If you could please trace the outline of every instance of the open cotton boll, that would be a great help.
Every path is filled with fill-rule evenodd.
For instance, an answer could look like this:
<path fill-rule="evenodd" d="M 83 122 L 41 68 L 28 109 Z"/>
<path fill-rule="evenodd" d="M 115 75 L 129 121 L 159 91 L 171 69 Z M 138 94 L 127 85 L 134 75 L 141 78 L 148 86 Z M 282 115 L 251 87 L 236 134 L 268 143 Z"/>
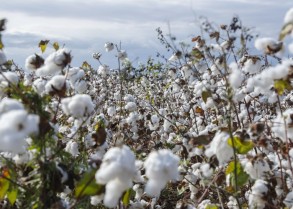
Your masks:
<path fill-rule="evenodd" d="M 7 84 L 10 83 L 14 85 L 17 85 L 19 81 L 19 77 L 18 76 L 15 72 L 11 72 L 7 71 L 9 72 L 3 72 L 1 76 L 0 74 L 0 83 L 5 85 L 9 85 Z"/>
<path fill-rule="evenodd" d="M 179 164 L 179 157 L 175 155 L 169 150 L 163 149 L 165 150 L 154 151 L 150 153 L 146 160 L 144 164 L 144 166 L 146 170 L 146 175 L 149 180 L 148 181 L 146 186 L 145 191 L 148 195 L 157 197 L 160 193 L 161 189 L 163 189 L 166 184 L 169 180 L 176 180 L 179 176 L 178 168 Z"/>
<path fill-rule="evenodd" d="M 63 75 L 58 75 L 54 76 L 51 80 L 49 80 L 45 86 L 45 89 L 46 93 L 56 92 L 57 90 L 57 92 L 63 90 L 64 88 L 67 89 L 66 77 Z"/>
<path fill-rule="evenodd" d="M 262 52 L 266 54 L 273 54 L 281 50 L 282 46 L 282 42 L 278 42 L 272 38 L 266 37 L 264 38 L 259 38 L 255 40 L 255 48 Z"/>
<path fill-rule="evenodd" d="M 106 75 L 108 75 L 110 70 L 109 66 L 105 65 L 100 65 L 97 71 L 98 75 L 99 75 L 104 78 L 108 76 Z"/>
<path fill-rule="evenodd" d="M 293 191 L 292 191 L 290 192 L 289 192 L 283 202 L 284 202 L 284 203 L 288 208 L 292 208 L 293 206 Z M 293 14 L 293 11 L 292 12 Z"/>
<path fill-rule="evenodd" d="M 114 44 L 111 42 L 106 42 L 104 46 L 104 47 L 107 53 L 108 52 L 109 52 L 113 50 L 114 48 Z"/>
<path fill-rule="evenodd" d="M 244 76 L 238 68 L 236 63 L 232 63 L 230 66 L 230 67 L 232 70 L 231 74 L 229 76 L 229 82 L 232 88 L 235 89 L 236 89 L 241 86 L 243 79 L 244 81 Z"/>
<path fill-rule="evenodd" d="M 74 85 L 75 81 L 76 82 L 85 76 L 85 74 L 84 70 L 81 69 L 77 67 L 73 67 L 75 68 L 70 68 L 67 73 L 67 78 L 69 79 L 71 84 Z"/>
<path fill-rule="evenodd" d="M 284 20 L 284 24 L 292 23 L 293 21 L 293 8 L 290 9 L 290 11 L 289 9 L 285 15 Z"/>
<path fill-rule="evenodd" d="M 116 114 L 116 110 L 115 106 L 110 106 L 112 107 L 108 107 L 107 112 L 108 115 L 112 117 L 113 116 Z"/>
<path fill-rule="evenodd" d="M 50 76 L 58 74 L 60 74 L 62 69 L 64 69 L 60 66 L 58 66 L 53 63 L 49 63 L 44 65 L 43 66 L 38 69 L 37 68 L 36 75 L 39 76 Z"/>
<path fill-rule="evenodd" d="M 24 109 L 24 107 L 22 103 L 14 99 L 8 98 L 3 98 L 1 102 L 0 103 L 0 114 L 13 110 L 19 110 Z"/>
<path fill-rule="evenodd" d="M 0 128 L 0 145 L 1 143 L 0 150 L 5 151 L 16 153 L 20 153 L 25 151 L 25 146 L 27 143 L 24 139 L 29 135 L 38 132 L 39 128 L 38 123 L 39 125 L 39 116 L 32 114 L 28 114 L 26 110 L 20 109 L 16 110 L 10 111 L 1 115 L 0 120 L 1 127 Z"/>
<path fill-rule="evenodd" d="M 217 132 L 212 141 L 207 149 L 206 148 L 205 154 L 207 157 L 211 157 L 212 155 L 216 155 L 220 165 L 222 165 L 230 160 L 233 156 L 233 148 L 228 144 L 229 134 L 225 132 Z"/>
<path fill-rule="evenodd" d="M 75 141 L 71 140 L 68 142 L 67 143 L 65 149 L 65 151 L 69 153 L 73 156 L 75 157 L 79 155 L 78 145 Z"/>
<path fill-rule="evenodd" d="M 42 96 L 45 92 L 45 87 L 47 83 L 47 80 L 41 79 L 43 78 L 40 78 L 36 79 L 33 83 L 33 88 L 38 94 Z"/>
<path fill-rule="evenodd" d="M 90 96 L 86 94 L 78 94 L 71 97 L 70 97 L 62 99 L 61 103 L 62 105 L 62 109 L 66 115 L 68 115 L 72 116 L 76 118 L 80 118 L 88 116 L 92 114 L 94 110 L 94 105 Z"/>
<path fill-rule="evenodd" d="M 251 189 L 251 193 L 249 195 L 249 208 L 252 208 L 261 209 L 265 208 L 266 204 L 265 205 L 266 201 L 265 198 L 268 191 L 267 182 L 263 180 L 257 179 Z"/>
<path fill-rule="evenodd" d="M 128 102 L 125 107 L 126 110 L 131 111 L 135 111 L 137 107 L 136 103 L 134 102 Z"/>
<path fill-rule="evenodd" d="M 287 139 L 288 138 L 293 139 L 293 125 L 292 127 L 293 122 L 292 117 L 293 119 L 293 109 L 288 109 L 284 111 L 282 115 L 280 112 L 273 122 L 272 125 L 271 129 L 275 136 L 280 138 L 282 141 L 286 143 Z"/>
<path fill-rule="evenodd" d="M 261 68 L 262 65 L 260 60 L 256 59 L 258 60 L 251 59 L 247 59 L 247 60 L 244 64 L 243 68 L 242 69 L 243 71 L 250 74 L 254 74 L 260 72 Z"/>
<path fill-rule="evenodd" d="M 132 180 L 136 174 L 135 160 L 135 156 L 128 146 L 123 145 L 122 147 L 118 147 L 110 148 L 104 156 L 102 163 L 99 169 L 95 174 L 96 182 L 99 184 L 106 184 L 106 190 L 104 200 L 104 205 L 111 208 L 117 206 L 118 202 L 124 191 L 131 187 L 132 187 Z"/>
<path fill-rule="evenodd" d="M 41 67 L 44 63 L 44 59 L 40 56 L 36 54 L 29 56 L 25 61 L 25 67 L 27 70 L 34 71 Z"/>

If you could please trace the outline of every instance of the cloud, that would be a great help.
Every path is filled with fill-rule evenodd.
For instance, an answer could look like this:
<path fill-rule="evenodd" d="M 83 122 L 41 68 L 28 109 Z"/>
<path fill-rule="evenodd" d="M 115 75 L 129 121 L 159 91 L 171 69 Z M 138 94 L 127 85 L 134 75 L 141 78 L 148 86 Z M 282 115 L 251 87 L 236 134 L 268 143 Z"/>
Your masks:
<path fill-rule="evenodd" d="M 48 1 L 30 0 L 23 1 L 19 0 L 10 0 L 1 2 L 0 14 L 8 19 L 7 31 L 3 34 L 7 53 L 13 56 L 12 50 L 19 49 L 15 56 L 22 58 L 31 54 L 33 50 L 38 51 L 37 43 L 42 39 L 49 39 L 64 44 L 69 48 L 71 48 L 78 63 L 83 59 L 91 59 L 90 54 L 96 51 L 103 51 L 103 46 L 106 41 L 111 41 L 117 43 L 122 42 L 122 46 L 129 51 L 128 53 L 133 60 L 138 56 L 142 59 L 146 59 L 149 55 L 153 55 L 158 51 L 163 49 L 156 37 L 155 29 L 160 26 L 165 33 L 169 33 L 168 22 L 172 33 L 177 36 L 179 40 L 190 40 L 191 36 L 199 34 L 197 19 L 200 15 L 204 15 L 217 24 L 225 24 L 229 23 L 233 15 L 238 14 L 244 25 L 251 27 L 256 26 L 260 35 L 272 35 L 276 36 L 283 20 L 283 16 L 288 9 L 293 3 L 283 0 L 282 4 L 273 0 L 269 0 L 265 1 L 259 0 L 252 1 L 248 0 L 122 0 L 74 0 L 52 0 Z M 110 58 L 105 61 L 111 61 Z"/>

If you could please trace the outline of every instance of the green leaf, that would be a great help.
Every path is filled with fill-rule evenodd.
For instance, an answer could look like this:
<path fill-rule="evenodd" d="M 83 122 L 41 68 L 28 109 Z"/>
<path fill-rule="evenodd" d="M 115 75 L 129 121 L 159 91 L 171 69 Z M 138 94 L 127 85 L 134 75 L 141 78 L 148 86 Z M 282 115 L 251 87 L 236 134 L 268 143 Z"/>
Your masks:
<path fill-rule="evenodd" d="M 7 192 L 7 197 L 11 205 L 13 205 L 15 202 L 17 198 L 18 192 L 18 191 L 17 187 L 14 187 Z"/>
<path fill-rule="evenodd" d="M 103 193 L 105 189 L 105 187 L 104 185 L 100 185 L 96 183 L 95 176 L 96 170 L 92 170 L 84 174 L 84 175 L 81 180 L 77 183 L 77 185 L 75 189 L 75 194 L 74 194 L 76 198 L 80 198 L 85 196 L 89 196 L 98 195 Z"/>
<path fill-rule="evenodd" d="M 282 95 L 283 94 L 285 90 L 292 90 L 292 87 L 289 80 L 285 80 L 282 79 L 274 81 L 274 87 L 276 90 L 278 94 L 278 95 Z"/>
<path fill-rule="evenodd" d="M 218 206 L 214 204 L 210 204 L 206 205 L 205 209 L 218 209 Z"/>
<path fill-rule="evenodd" d="M 54 42 L 53 44 L 53 48 L 57 51 L 60 47 L 59 48 L 59 43 L 58 42 Z"/>
<path fill-rule="evenodd" d="M 124 206 L 128 206 L 130 202 L 131 192 L 132 194 L 132 189 L 128 189 L 124 194 L 122 198 L 122 201 Z"/>
<path fill-rule="evenodd" d="M 42 52 L 43 53 L 44 53 L 47 47 L 47 45 L 49 42 L 49 40 L 42 40 L 40 41 L 38 46 L 39 46 Z"/>
<path fill-rule="evenodd" d="M 202 98 L 205 104 L 207 101 L 208 97 L 211 97 L 212 96 L 210 91 L 203 91 L 202 94 Z"/>
<path fill-rule="evenodd" d="M 241 187 L 242 186 L 246 183 L 249 177 L 248 174 L 245 173 L 242 166 L 239 161 L 236 162 L 236 166 L 235 163 L 235 161 L 231 161 L 227 167 L 225 172 L 227 176 L 228 175 L 230 174 L 230 179 L 229 179 L 232 186 L 235 187 L 235 186 L 237 182 L 237 185 Z M 237 181 L 236 183 L 235 172 L 237 176 Z"/>
<path fill-rule="evenodd" d="M 254 144 L 252 140 L 241 140 L 239 137 L 235 136 L 232 138 L 234 139 L 230 138 L 228 139 L 228 143 L 232 148 L 234 144 L 234 147 L 235 149 L 238 154 L 244 154 L 248 153 L 252 148 L 253 150 Z"/>
<path fill-rule="evenodd" d="M 0 200 L 3 200 L 9 188 L 10 182 L 8 179 L 10 178 L 10 175 L 8 170 L 6 169 L 5 168 L 2 172 L 1 176 L 0 177 Z"/>

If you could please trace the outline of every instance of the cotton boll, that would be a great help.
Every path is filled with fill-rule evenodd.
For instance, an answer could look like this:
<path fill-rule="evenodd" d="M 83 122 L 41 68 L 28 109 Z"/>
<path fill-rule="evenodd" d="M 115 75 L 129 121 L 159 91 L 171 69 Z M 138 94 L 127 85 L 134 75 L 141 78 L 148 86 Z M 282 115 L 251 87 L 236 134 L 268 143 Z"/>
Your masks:
<path fill-rule="evenodd" d="M 135 157 L 133 152 L 125 145 L 121 147 L 116 147 L 109 149 L 107 153 L 105 154 L 101 165 L 99 170 L 97 171 L 95 176 L 97 183 L 106 184 L 106 191 L 104 201 L 105 206 L 110 207 L 115 207 L 118 203 L 119 199 L 122 195 L 124 191 L 132 186 L 132 178 L 136 175 L 135 161 Z"/>
<path fill-rule="evenodd" d="M 62 69 L 61 66 L 58 66 L 53 63 L 49 63 L 44 65 L 38 69 L 37 68 L 36 75 L 39 76 L 50 76 L 58 74 L 60 74 Z"/>
<path fill-rule="evenodd" d="M 145 193 L 146 193 L 151 196 L 154 197 L 159 197 L 160 195 L 161 190 L 166 186 L 167 182 L 168 181 L 165 181 L 161 180 L 161 181 L 150 179 L 147 183 L 145 187 Z"/>
<path fill-rule="evenodd" d="M 36 79 L 33 83 L 33 88 L 38 94 L 42 96 L 45 92 L 45 87 L 47 83 L 47 81 L 41 78 Z"/>
<path fill-rule="evenodd" d="M 206 148 L 205 154 L 207 157 L 211 157 L 212 155 L 216 155 L 220 165 L 222 165 L 230 160 L 233 156 L 233 148 L 228 144 L 229 134 L 225 132 L 217 132 L 212 141 L 207 149 Z"/>
<path fill-rule="evenodd" d="M 44 59 L 40 56 L 36 54 L 29 56 L 25 61 L 25 67 L 27 70 L 34 71 L 41 67 L 44 63 Z"/>
<path fill-rule="evenodd" d="M 65 113 L 66 115 L 70 115 L 76 118 L 80 118 L 91 115 L 94 110 L 94 105 L 92 101 L 90 96 L 85 94 L 78 94 L 71 97 L 70 97 L 62 99 L 61 103 L 62 105 L 62 109 Z"/>
<path fill-rule="evenodd" d="M 144 164 L 144 166 L 146 170 L 146 176 L 147 176 L 149 180 L 147 184 L 146 191 L 151 196 L 158 196 L 159 194 L 158 190 L 159 190 L 163 188 L 163 184 L 165 185 L 167 181 L 174 179 L 176 179 L 179 177 L 178 168 L 179 162 L 179 158 L 175 155 L 169 150 L 160 150 L 158 151 L 154 151 L 150 153 L 146 160 Z"/>
<path fill-rule="evenodd" d="M 232 63 L 230 66 L 231 69 L 232 67 L 232 72 L 229 76 L 229 82 L 232 88 L 235 89 L 236 89 L 241 86 L 242 82 L 244 79 L 244 77 L 240 70 L 238 68 L 236 63 Z"/>
<path fill-rule="evenodd" d="M 79 155 L 78 146 L 78 145 L 75 141 L 71 140 L 68 142 L 67 143 L 65 149 L 65 151 L 69 153 L 73 156 L 75 157 Z"/>
<path fill-rule="evenodd" d="M 278 42 L 275 40 L 274 39 L 265 37 L 266 38 L 259 38 L 255 40 L 255 48 L 264 53 L 269 54 L 273 54 L 281 50 L 282 46 L 282 42 Z"/>
<path fill-rule="evenodd" d="M 7 82 L 11 83 L 9 84 L 17 85 L 19 81 L 19 79 L 18 75 L 14 72 L 11 72 L 7 71 L 9 72 L 5 72 L 1 73 L 4 75 L 0 75 L 0 83 L 5 85 L 6 83 L 6 87 L 8 83 Z"/>
<path fill-rule="evenodd" d="M 9 111 L 14 110 L 20 110 L 24 109 L 24 107 L 22 103 L 14 99 L 8 98 L 3 98 L 1 102 L 0 103 L 0 114 L 2 114 Z"/>
<path fill-rule="evenodd" d="M 260 72 L 262 65 L 261 61 L 258 59 L 247 59 L 247 60 L 244 64 L 243 68 L 242 69 L 243 71 L 250 74 L 254 74 Z"/>
<path fill-rule="evenodd" d="M 62 90 L 67 88 L 66 77 L 62 75 L 57 75 L 55 76 L 50 80 L 48 82 L 45 86 L 45 90 L 47 93 L 56 92 L 62 91 Z"/>
<path fill-rule="evenodd" d="M 284 24 L 292 23 L 293 21 L 293 8 L 290 9 L 290 11 L 289 9 L 285 15 L 284 20 Z"/>
<path fill-rule="evenodd" d="M 249 208 L 252 208 L 261 209 L 265 208 L 266 204 L 265 204 L 266 202 L 265 197 L 268 191 L 267 182 L 259 179 L 257 179 L 251 189 L 251 194 L 249 194 Z"/>
<path fill-rule="evenodd" d="M 125 107 L 125 109 L 131 112 L 136 110 L 137 106 L 134 102 L 128 102 Z"/>
<path fill-rule="evenodd" d="M 105 65 L 100 65 L 97 71 L 98 75 L 99 75 L 104 78 L 108 76 L 106 75 L 108 75 L 110 70 L 109 66 Z"/>
<path fill-rule="evenodd" d="M 21 153 L 25 151 L 25 147 L 27 143 L 25 139 L 30 134 L 38 133 L 39 128 L 38 123 L 39 125 L 39 116 L 32 114 L 28 114 L 24 109 L 18 109 L 20 110 L 15 110 L 7 112 L 1 115 L 0 120 L 1 127 L 0 128 L 0 143 L 1 145 L 0 150 L 5 151 L 16 153 Z"/>
<path fill-rule="evenodd" d="M 101 203 L 104 198 L 104 194 L 99 195 L 91 196 L 91 202 L 90 200 L 91 205 L 97 206 L 100 202 Z"/>
<path fill-rule="evenodd" d="M 244 169 L 245 172 L 253 179 L 263 179 L 271 169 L 267 161 L 263 159 L 259 158 L 256 159 L 252 161 L 248 160 L 244 160 L 240 163 L 243 165 Z"/>
<path fill-rule="evenodd" d="M 207 178 L 210 178 L 212 176 L 213 172 L 213 169 L 209 166 L 211 165 L 207 163 L 203 163 L 200 167 L 200 170 L 203 176 Z"/>
<path fill-rule="evenodd" d="M 73 87 L 78 94 L 82 94 L 83 93 L 88 89 L 88 85 L 86 81 L 82 80 L 75 82 L 74 86 Z"/>
<path fill-rule="evenodd" d="M 276 137 L 279 137 L 282 141 L 286 143 L 287 139 L 287 137 L 291 139 L 293 139 L 293 128 L 292 126 L 293 122 L 292 117 L 293 113 L 293 109 L 288 109 L 283 112 L 283 116 L 280 112 L 273 122 L 272 126 L 271 128 Z M 285 119 L 286 125 L 284 122 Z M 286 134 L 287 132 L 287 136 Z"/>
<path fill-rule="evenodd" d="M 0 51 L 0 65 L 2 65 L 6 63 L 7 61 L 7 59 L 5 54 L 1 49 Z"/>
<path fill-rule="evenodd" d="M 109 107 L 107 110 L 107 114 L 112 117 L 113 116 L 116 114 L 116 108 L 113 106 Z"/>
<path fill-rule="evenodd" d="M 74 84 L 74 83 L 81 79 L 85 76 L 85 74 L 84 70 L 80 69 L 81 68 L 73 67 L 75 68 L 70 68 L 67 73 L 67 77 L 70 81 L 73 86 Z"/>
<path fill-rule="evenodd" d="M 110 42 L 106 42 L 104 46 L 104 47 L 107 53 L 108 52 L 109 52 L 113 50 L 114 48 L 114 44 Z"/>

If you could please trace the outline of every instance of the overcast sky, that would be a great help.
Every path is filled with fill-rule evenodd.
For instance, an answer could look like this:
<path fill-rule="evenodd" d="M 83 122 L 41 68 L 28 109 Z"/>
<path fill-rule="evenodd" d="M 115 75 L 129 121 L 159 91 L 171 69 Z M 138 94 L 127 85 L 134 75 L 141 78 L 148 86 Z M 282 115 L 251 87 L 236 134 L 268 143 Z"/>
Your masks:
<path fill-rule="evenodd" d="M 168 33 L 168 24 L 170 25 L 171 31 L 180 40 L 190 41 L 191 37 L 198 35 L 198 19 L 201 15 L 218 24 L 229 23 L 232 16 L 238 14 L 244 25 L 256 28 L 255 32 L 262 36 L 276 37 L 283 22 L 284 15 L 293 5 L 293 0 L 169 0 L 24 0 L 2 0 L 0 10 L 0 18 L 8 18 L 7 29 L 3 35 L 3 39 L 5 46 L 5 51 L 9 59 L 13 58 L 19 65 L 23 66 L 26 57 L 36 52 L 40 52 L 38 45 L 39 41 L 46 39 L 64 44 L 71 50 L 74 57 L 72 65 L 79 66 L 85 60 L 92 64 L 96 62 L 91 57 L 92 52 L 103 52 L 102 61 L 111 65 L 109 62 L 115 61 L 114 54 L 105 54 L 103 46 L 106 41 L 117 43 L 122 42 L 122 48 L 126 50 L 131 61 L 137 58 L 142 61 L 146 60 L 148 56 L 155 56 L 157 51 L 164 52 L 157 38 L 156 28 L 161 27 L 165 33 Z"/>

